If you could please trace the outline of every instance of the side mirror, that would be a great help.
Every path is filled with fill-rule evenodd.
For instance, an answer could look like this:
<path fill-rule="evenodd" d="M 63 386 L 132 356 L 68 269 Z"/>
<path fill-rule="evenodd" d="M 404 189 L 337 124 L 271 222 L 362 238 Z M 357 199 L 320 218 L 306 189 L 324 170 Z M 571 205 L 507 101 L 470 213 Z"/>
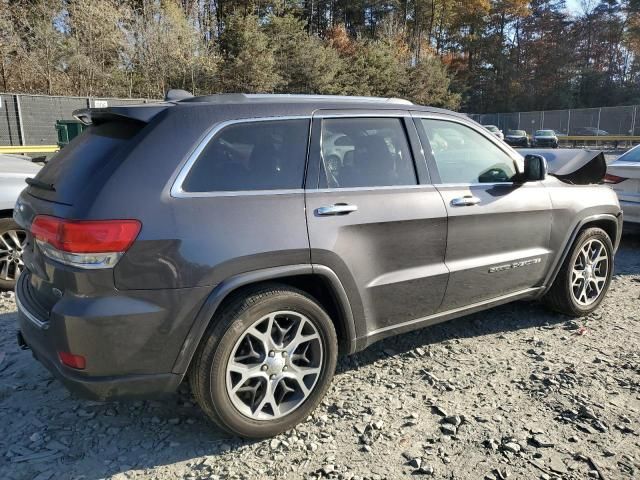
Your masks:
<path fill-rule="evenodd" d="M 523 180 L 526 182 L 544 180 L 547 174 L 548 167 L 546 159 L 542 155 L 534 154 L 526 154 L 524 161 L 524 169 Z"/>

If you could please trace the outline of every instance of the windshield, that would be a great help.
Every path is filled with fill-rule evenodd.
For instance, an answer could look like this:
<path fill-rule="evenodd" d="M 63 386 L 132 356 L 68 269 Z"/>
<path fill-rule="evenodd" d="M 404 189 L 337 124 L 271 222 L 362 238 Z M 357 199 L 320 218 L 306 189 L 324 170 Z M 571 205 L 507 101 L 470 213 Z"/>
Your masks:
<path fill-rule="evenodd" d="M 630 162 L 640 162 L 640 146 L 638 146 L 628 151 L 619 157 L 618 158 L 617 160 L 621 161 Z"/>
<path fill-rule="evenodd" d="M 550 130 L 539 130 L 534 134 L 537 136 L 552 136 L 554 135 L 554 131 Z"/>
<path fill-rule="evenodd" d="M 526 132 L 522 130 L 509 130 L 508 133 L 508 135 L 515 136 L 525 136 L 526 134 Z"/>
<path fill-rule="evenodd" d="M 498 130 L 499 129 L 495 126 L 491 125 L 486 125 L 485 128 L 491 132 L 497 132 Z"/>

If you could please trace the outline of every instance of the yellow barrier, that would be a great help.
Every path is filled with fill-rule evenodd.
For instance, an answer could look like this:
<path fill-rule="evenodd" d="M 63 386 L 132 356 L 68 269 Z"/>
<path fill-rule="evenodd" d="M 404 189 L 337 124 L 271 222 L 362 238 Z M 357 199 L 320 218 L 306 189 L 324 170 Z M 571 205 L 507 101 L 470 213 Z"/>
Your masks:
<path fill-rule="evenodd" d="M 59 145 L 32 145 L 30 146 L 0 146 L 0 154 L 9 154 L 32 153 L 53 153 L 59 150 Z"/>
<path fill-rule="evenodd" d="M 629 141 L 640 141 L 640 136 L 634 136 L 612 135 L 602 135 L 600 136 L 558 136 L 558 140 L 563 141 L 563 140 L 570 141 Z"/>

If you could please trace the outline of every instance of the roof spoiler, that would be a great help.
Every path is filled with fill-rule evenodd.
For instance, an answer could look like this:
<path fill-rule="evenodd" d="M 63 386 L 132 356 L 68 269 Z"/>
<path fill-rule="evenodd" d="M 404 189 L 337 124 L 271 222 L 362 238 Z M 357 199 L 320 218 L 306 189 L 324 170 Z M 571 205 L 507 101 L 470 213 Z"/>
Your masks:
<path fill-rule="evenodd" d="M 601 150 L 576 149 L 518 149 L 523 156 L 527 154 L 537 154 L 543 156 L 547 161 L 549 174 L 566 183 L 580 185 L 597 184 L 602 182 L 606 174 L 607 166 L 604 154 Z"/>
<path fill-rule="evenodd" d="M 123 106 L 116 106 L 104 108 L 93 108 L 74 110 L 73 116 L 86 125 L 104 123 L 108 121 L 120 120 L 144 123 L 148 123 L 157 115 L 172 105 L 165 103 L 152 103 L 150 104 L 129 105 Z"/>

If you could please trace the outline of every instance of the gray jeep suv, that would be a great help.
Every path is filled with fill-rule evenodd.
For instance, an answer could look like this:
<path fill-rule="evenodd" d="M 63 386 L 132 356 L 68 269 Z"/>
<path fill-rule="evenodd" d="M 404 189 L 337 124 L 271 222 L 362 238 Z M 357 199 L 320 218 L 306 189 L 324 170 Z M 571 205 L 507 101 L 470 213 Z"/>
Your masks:
<path fill-rule="evenodd" d="M 75 116 L 92 125 L 38 173 L 18 199 L 14 219 L 29 232 L 24 256 L 25 270 L 16 285 L 20 330 L 18 341 L 72 390 L 99 400 L 173 392 L 186 376 L 198 402 L 211 419 L 226 430 L 245 437 L 268 437 L 292 427 L 313 411 L 329 387 L 339 350 L 349 355 L 380 339 L 518 299 L 541 299 L 558 312 L 581 316 L 597 308 L 608 288 L 623 218 L 614 192 L 600 185 L 579 185 L 547 174 L 544 158 L 534 155 L 525 158 L 463 115 L 392 99 L 255 95 L 219 95 L 166 101 L 162 103 L 78 111 Z"/>

